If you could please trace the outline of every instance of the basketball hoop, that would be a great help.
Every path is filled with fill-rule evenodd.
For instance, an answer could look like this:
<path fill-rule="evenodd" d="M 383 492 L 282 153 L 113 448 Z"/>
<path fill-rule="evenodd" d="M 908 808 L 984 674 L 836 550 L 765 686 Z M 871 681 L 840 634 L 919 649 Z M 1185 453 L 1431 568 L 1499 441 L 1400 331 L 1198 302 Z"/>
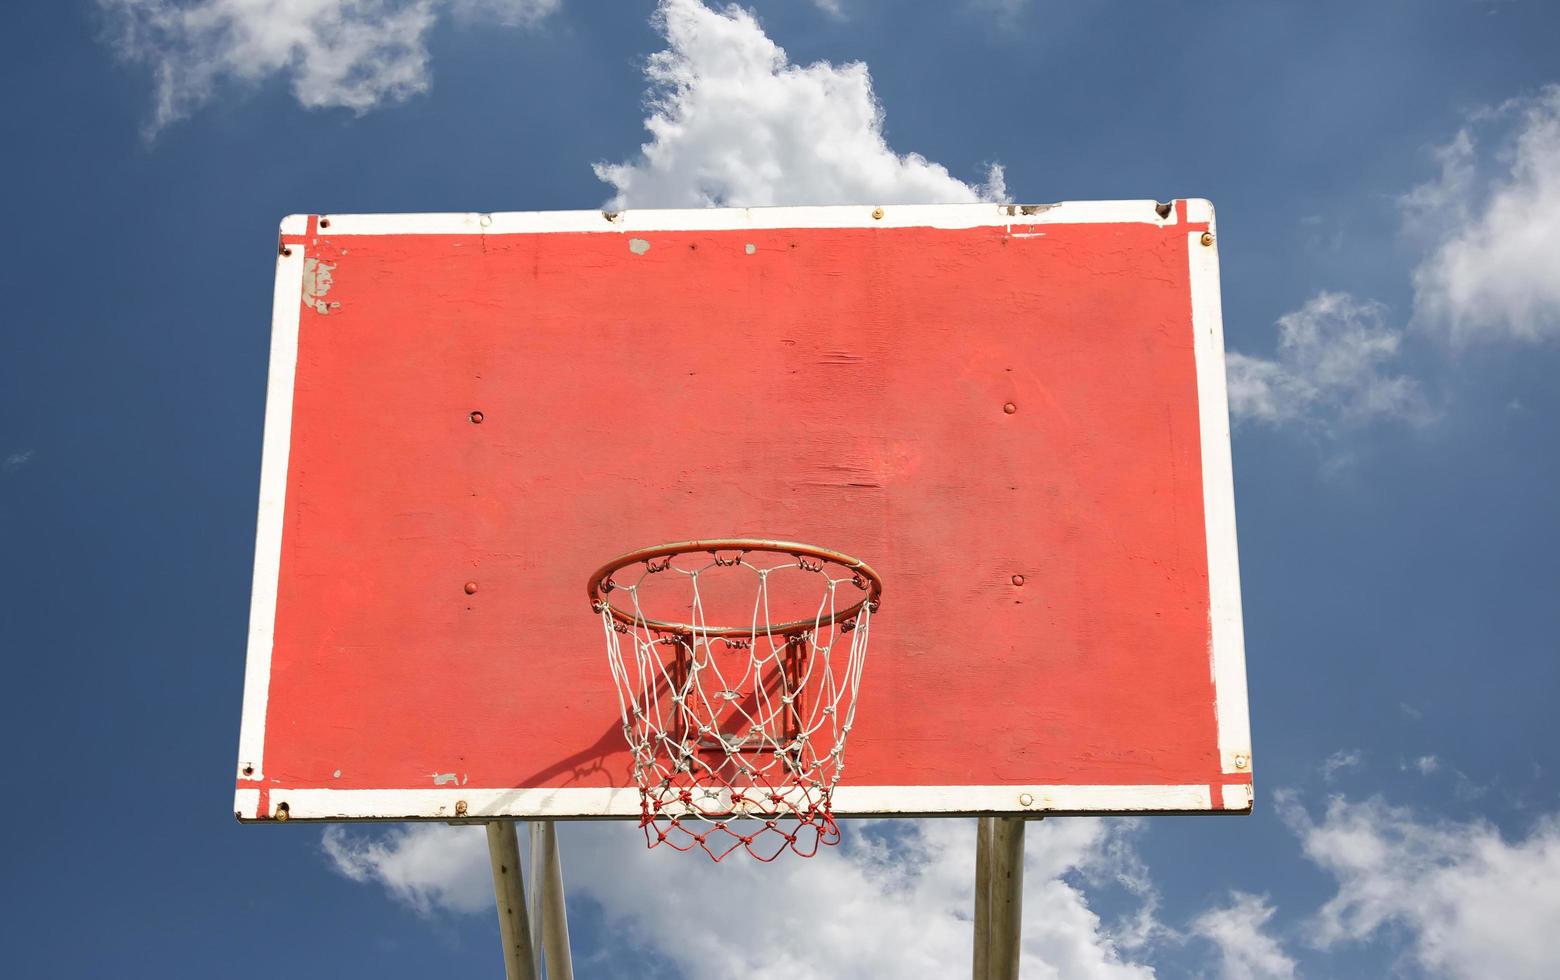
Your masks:
<path fill-rule="evenodd" d="M 588 588 L 592 608 L 600 617 L 642 807 L 641 823 L 649 847 L 665 843 L 681 851 L 699 847 L 717 862 L 740 847 L 766 863 L 787 850 L 805 857 L 840 839 L 831 804 L 855 710 L 872 615 L 879 605 L 883 581 L 868 565 L 848 555 L 804 544 L 754 539 L 722 539 L 673 543 L 630 552 L 608 562 L 591 577 Z M 737 588 L 747 623 L 710 623 L 706 617 L 713 590 L 724 595 Z"/>

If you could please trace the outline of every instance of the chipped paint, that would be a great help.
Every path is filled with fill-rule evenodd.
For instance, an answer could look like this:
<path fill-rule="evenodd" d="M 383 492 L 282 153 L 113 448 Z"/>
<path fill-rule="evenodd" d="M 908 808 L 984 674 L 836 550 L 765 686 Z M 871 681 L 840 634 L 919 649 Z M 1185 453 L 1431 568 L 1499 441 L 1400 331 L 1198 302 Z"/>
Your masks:
<path fill-rule="evenodd" d="M 631 238 L 629 241 L 629 247 L 630 251 L 637 255 L 642 255 L 649 251 L 651 245 L 647 240 L 639 238 Z"/>
<path fill-rule="evenodd" d="M 747 243 L 744 250 L 746 254 L 751 255 L 756 253 L 756 246 L 752 243 Z"/>
<path fill-rule="evenodd" d="M 434 773 L 430 775 L 435 786 L 458 784 L 458 774 L 454 773 Z"/>
<path fill-rule="evenodd" d="M 325 298 L 333 286 L 333 272 L 337 264 L 325 262 L 316 257 L 305 257 L 303 266 L 302 281 L 303 303 L 321 314 L 326 314 L 340 307 L 339 302 L 328 302 Z"/>

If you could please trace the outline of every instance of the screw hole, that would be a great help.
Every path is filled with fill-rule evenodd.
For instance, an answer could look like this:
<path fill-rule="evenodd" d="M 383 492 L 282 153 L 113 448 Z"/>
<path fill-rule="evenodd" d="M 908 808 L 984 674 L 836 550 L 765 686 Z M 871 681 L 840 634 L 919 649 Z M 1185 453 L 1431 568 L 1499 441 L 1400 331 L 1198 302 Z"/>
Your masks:
<path fill-rule="evenodd" d="M 1168 203 L 1160 203 L 1155 205 L 1155 211 L 1161 219 L 1169 218 L 1172 209 L 1172 204 Z"/>
<path fill-rule="evenodd" d="M 254 772 L 254 768 L 253 765 L 246 765 L 242 768 L 242 774 L 246 776 L 252 776 Z"/>
<path fill-rule="evenodd" d="M 484 420 L 485 417 L 482 411 L 471 411 L 468 416 L 469 420 L 472 424 L 481 424 Z"/>
<path fill-rule="evenodd" d="M 321 218 L 318 223 L 320 228 L 326 228 L 330 227 L 330 220 L 327 218 Z"/>

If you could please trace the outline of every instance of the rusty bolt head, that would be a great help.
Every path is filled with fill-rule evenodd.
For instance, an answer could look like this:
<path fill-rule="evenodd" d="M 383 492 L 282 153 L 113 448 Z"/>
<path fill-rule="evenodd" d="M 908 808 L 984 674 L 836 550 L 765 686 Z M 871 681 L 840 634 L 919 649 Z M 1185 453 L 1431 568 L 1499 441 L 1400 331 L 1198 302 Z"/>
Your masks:
<path fill-rule="evenodd" d="M 319 219 L 318 226 L 321 228 L 328 228 L 330 225 L 330 220 L 323 217 Z"/>
<path fill-rule="evenodd" d="M 1213 245 L 1214 241 L 1214 235 L 1210 232 L 1204 232 L 1201 236 L 1200 240 L 1202 245 L 1207 246 Z"/>
<path fill-rule="evenodd" d="M 872 214 L 873 220 L 879 220 L 883 218 L 885 213 L 883 207 L 878 207 L 873 210 Z"/>
<path fill-rule="evenodd" d="M 1249 763 L 1248 757 L 1244 755 L 1236 755 L 1234 759 L 1235 766 L 1239 769 L 1245 769 Z"/>
<path fill-rule="evenodd" d="M 252 764 L 246 764 L 242 770 L 242 774 L 246 776 L 252 776 L 254 772 L 254 768 Z"/>
<path fill-rule="evenodd" d="M 1014 414 L 1017 410 L 1016 403 L 1008 402 L 1003 405 L 1003 411 L 1007 414 Z"/>
<path fill-rule="evenodd" d="M 1021 574 L 1014 574 L 1011 578 L 1011 582 L 1016 587 L 1022 587 L 1025 583 L 1025 577 Z"/>
<path fill-rule="evenodd" d="M 279 254 L 284 257 L 289 257 L 292 253 L 291 248 L 284 244 L 279 247 Z"/>
<path fill-rule="evenodd" d="M 280 822 L 284 822 L 288 820 L 290 815 L 289 806 L 286 802 L 282 802 L 276 805 L 274 815 L 274 819 Z"/>
<path fill-rule="evenodd" d="M 461 800 L 456 802 L 455 807 L 455 814 L 459 817 L 463 817 L 467 815 L 468 809 L 467 801 Z"/>
<path fill-rule="evenodd" d="M 468 417 L 470 422 L 473 424 L 481 424 L 484 420 L 485 417 L 483 412 L 478 410 L 470 412 Z"/>
<path fill-rule="evenodd" d="M 474 581 L 467 581 L 464 586 L 464 592 L 468 595 L 475 594 L 478 590 L 478 584 Z"/>

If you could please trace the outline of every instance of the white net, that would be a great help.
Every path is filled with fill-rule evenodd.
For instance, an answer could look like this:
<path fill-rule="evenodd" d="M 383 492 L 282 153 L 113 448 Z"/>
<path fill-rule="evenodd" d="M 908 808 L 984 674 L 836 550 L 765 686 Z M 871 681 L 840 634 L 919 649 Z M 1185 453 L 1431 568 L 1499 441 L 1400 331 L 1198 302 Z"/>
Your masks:
<path fill-rule="evenodd" d="M 862 574 L 826 559 L 771 552 L 716 552 L 662 556 L 619 569 L 601 583 L 606 597 L 597 603 L 642 806 L 641 822 L 649 846 L 667 844 L 683 851 L 698 847 L 717 860 L 740 848 L 765 862 L 788 850 L 806 856 L 839 839 L 831 798 L 843 771 L 846 740 L 852 728 L 875 602 L 863 596 L 870 586 Z M 745 626 L 713 625 L 706 620 L 706 589 L 716 577 L 722 597 L 747 586 L 738 577 L 751 575 L 752 607 Z M 809 599 L 801 616 L 781 616 L 770 607 L 790 603 L 809 586 L 817 588 L 816 606 Z M 661 596 L 674 593 L 679 622 L 667 622 L 645 608 L 647 590 L 655 593 L 654 611 L 672 607 Z M 784 601 L 772 604 L 778 581 Z"/>

